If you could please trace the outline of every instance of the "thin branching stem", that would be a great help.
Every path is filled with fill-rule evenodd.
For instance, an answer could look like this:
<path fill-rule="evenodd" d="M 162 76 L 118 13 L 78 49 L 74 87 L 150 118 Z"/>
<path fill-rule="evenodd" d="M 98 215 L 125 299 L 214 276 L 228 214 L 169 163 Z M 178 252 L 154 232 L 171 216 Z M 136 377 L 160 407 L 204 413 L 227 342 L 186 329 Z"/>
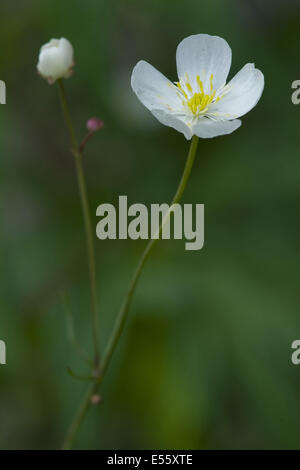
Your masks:
<path fill-rule="evenodd" d="M 99 381 L 91 386 L 88 391 L 76 414 L 66 439 L 63 449 L 71 449 L 73 441 L 79 429 L 83 419 L 89 408 L 92 402 L 92 398 L 103 379 L 123 331 L 126 320 L 133 295 L 139 278 L 152 249 L 158 240 L 164 225 L 168 220 L 172 211 L 172 206 L 180 201 L 186 187 L 195 159 L 199 138 L 195 136 L 192 139 L 186 163 L 178 188 L 172 201 L 170 209 L 161 224 L 157 233 L 157 238 L 154 238 L 149 241 L 142 255 L 132 278 L 127 292 L 116 320 L 114 327 L 101 363 L 101 373 Z"/>
<path fill-rule="evenodd" d="M 75 162 L 80 196 L 84 222 L 86 237 L 87 253 L 90 284 L 92 311 L 92 316 L 94 351 L 94 360 L 95 372 L 99 372 L 100 364 L 100 355 L 99 332 L 97 306 L 96 283 L 96 273 L 95 254 L 93 234 L 89 203 L 86 184 L 82 162 L 82 154 L 80 150 L 74 129 L 71 116 L 68 105 L 62 80 L 58 80 L 58 84 L 61 103 L 64 116 L 69 133 Z"/>
<path fill-rule="evenodd" d="M 99 332 L 97 306 L 96 283 L 96 269 L 94 243 L 92 225 L 86 183 L 82 163 L 82 152 L 81 148 L 78 144 L 71 117 L 62 80 L 58 80 L 59 94 L 65 121 L 69 132 L 76 170 L 84 222 L 86 236 L 86 240 L 88 264 L 90 284 L 92 312 L 92 323 L 94 350 L 94 359 L 93 364 L 94 368 L 95 382 L 90 387 L 71 425 L 64 443 L 63 449 L 70 449 L 75 435 L 76 435 L 90 405 L 93 395 L 98 393 L 97 392 L 100 381 L 100 355 Z"/>

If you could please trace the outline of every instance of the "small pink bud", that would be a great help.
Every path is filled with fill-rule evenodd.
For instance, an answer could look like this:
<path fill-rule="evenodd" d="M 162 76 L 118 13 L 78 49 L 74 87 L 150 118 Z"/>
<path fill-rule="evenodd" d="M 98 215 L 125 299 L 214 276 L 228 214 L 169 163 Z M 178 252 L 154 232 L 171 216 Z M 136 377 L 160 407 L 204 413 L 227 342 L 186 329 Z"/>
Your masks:
<path fill-rule="evenodd" d="M 104 122 L 98 118 L 96 117 L 92 117 L 87 121 L 86 125 L 89 132 L 96 132 L 101 129 L 104 125 Z"/>
<path fill-rule="evenodd" d="M 91 398 L 90 402 L 91 402 L 92 405 L 96 405 L 100 403 L 101 401 L 101 396 L 98 394 L 94 394 Z"/>

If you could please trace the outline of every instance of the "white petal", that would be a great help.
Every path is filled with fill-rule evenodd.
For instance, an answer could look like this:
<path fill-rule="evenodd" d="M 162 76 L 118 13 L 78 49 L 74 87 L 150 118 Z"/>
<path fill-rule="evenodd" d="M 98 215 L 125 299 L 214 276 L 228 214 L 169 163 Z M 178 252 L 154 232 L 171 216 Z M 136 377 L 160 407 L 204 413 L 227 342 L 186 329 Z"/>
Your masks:
<path fill-rule="evenodd" d="M 43 46 L 40 51 L 39 57 L 39 61 L 37 67 L 40 74 L 46 78 L 55 80 L 59 78 L 64 78 L 70 76 L 71 69 L 73 65 L 73 48 L 70 42 L 64 38 L 58 39 L 53 39 Z"/>
<path fill-rule="evenodd" d="M 145 61 L 139 61 L 133 69 L 131 80 L 131 85 L 137 96 L 144 105 L 151 111 L 154 109 L 172 112 L 178 112 L 182 106 L 181 99 L 178 95 L 178 91 L 177 87 L 155 68 Z"/>
<path fill-rule="evenodd" d="M 218 136 L 232 133 L 234 131 L 241 126 L 241 120 L 225 121 L 215 121 L 204 117 L 199 119 L 194 125 L 192 130 L 194 134 L 201 138 L 212 138 Z"/>
<path fill-rule="evenodd" d="M 254 64 L 246 64 L 235 76 L 224 89 L 228 91 L 225 96 L 221 100 L 210 107 L 209 112 L 212 113 L 219 113 L 219 117 L 223 119 L 234 119 L 242 116 L 251 110 L 258 102 L 262 94 L 264 87 L 264 76 L 262 72 L 255 68 Z"/>
<path fill-rule="evenodd" d="M 193 134 L 192 127 L 187 124 L 187 122 L 184 122 L 189 118 L 181 117 L 177 116 L 169 113 L 162 110 L 153 110 L 155 109 L 151 110 L 152 114 L 163 124 L 167 126 L 171 127 L 180 132 L 184 134 L 185 138 L 188 140 L 190 140 Z"/>
<path fill-rule="evenodd" d="M 134 68 L 132 74 L 131 83 L 133 90 L 141 101 L 162 124 L 169 126 L 184 134 L 188 140 L 192 137 L 191 127 L 185 123 L 185 116 L 182 115 L 182 98 L 178 96 L 178 92 L 177 87 L 156 69 L 145 61 L 140 61 Z"/>
<path fill-rule="evenodd" d="M 72 66 L 74 61 L 73 57 L 74 53 L 72 44 L 67 39 L 63 38 L 61 38 L 60 42 L 60 46 L 61 52 L 63 59 L 64 63 L 69 65 L 69 67 Z"/>
<path fill-rule="evenodd" d="M 224 86 L 230 69 L 232 56 L 231 49 L 227 42 L 222 38 L 205 34 L 198 34 L 186 38 L 178 45 L 176 55 L 178 78 L 184 80 L 185 74 L 188 74 L 189 81 L 193 88 L 197 90 L 197 83 L 196 78 L 198 74 L 204 84 L 204 88 L 207 93 L 210 91 L 210 78 L 212 73 L 214 90 Z"/>

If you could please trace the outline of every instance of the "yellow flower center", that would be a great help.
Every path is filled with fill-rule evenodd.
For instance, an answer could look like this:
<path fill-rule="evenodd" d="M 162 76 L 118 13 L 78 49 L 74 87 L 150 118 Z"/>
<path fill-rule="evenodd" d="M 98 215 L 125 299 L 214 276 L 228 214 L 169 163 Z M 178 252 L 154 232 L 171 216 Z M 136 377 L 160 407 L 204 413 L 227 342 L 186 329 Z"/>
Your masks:
<path fill-rule="evenodd" d="M 207 111 L 209 106 L 213 101 L 217 102 L 221 99 L 219 97 L 215 100 L 216 91 L 213 86 L 213 74 L 211 74 L 210 79 L 210 93 L 205 93 L 203 83 L 198 74 L 196 77 L 198 87 L 198 91 L 194 92 L 194 91 L 189 81 L 187 74 L 185 74 L 185 82 L 183 83 L 177 82 L 176 84 L 179 89 L 184 97 L 183 104 L 187 106 L 194 116 L 198 116 L 199 114 L 203 114 Z"/>

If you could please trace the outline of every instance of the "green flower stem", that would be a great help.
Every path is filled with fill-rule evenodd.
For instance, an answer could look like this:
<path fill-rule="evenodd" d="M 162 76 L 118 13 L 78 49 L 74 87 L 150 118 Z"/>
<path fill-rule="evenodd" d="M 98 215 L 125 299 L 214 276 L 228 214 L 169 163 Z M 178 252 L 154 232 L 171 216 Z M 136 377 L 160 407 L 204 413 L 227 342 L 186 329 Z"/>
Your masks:
<path fill-rule="evenodd" d="M 130 305 L 139 277 L 152 249 L 160 237 L 149 241 L 142 255 L 132 279 L 128 290 L 119 313 L 117 317 L 116 322 L 101 364 L 101 374 L 97 384 L 93 384 L 88 390 L 87 394 L 82 402 L 71 426 L 63 447 L 66 450 L 71 449 L 73 441 L 88 410 L 92 402 L 93 394 L 97 393 L 98 388 L 102 381 L 123 330 L 128 313 Z M 172 206 L 180 201 L 188 181 L 192 169 L 196 154 L 199 138 L 195 136 L 192 139 L 186 163 L 180 183 L 171 204 L 171 207 L 159 228 L 158 234 L 160 234 L 170 215 Z"/>
<path fill-rule="evenodd" d="M 131 301 L 139 278 L 143 268 L 150 254 L 152 249 L 157 242 L 159 237 L 150 240 L 147 245 L 143 253 L 133 276 L 128 290 L 119 313 L 111 336 L 108 343 L 101 365 L 101 373 L 102 377 L 106 371 L 123 330 L 128 313 Z M 180 183 L 171 204 L 171 207 L 159 228 L 158 234 L 160 234 L 165 224 L 170 216 L 172 205 L 177 203 L 180 201 L 186 186 L 192 169 L 196 154 L 199 139 L 197 136 L 193 136 L 190 147 L 186 163 Z"/>
<path fill-rule="evenodd" d="M 83 214 L 85 229 L 90 283 L 92 310 L 93 339 L 94 345 L 94 360 L 95 372 L 99 374 L 100 360 L 99 333 L 97 307 L 96 282 L 96 276 L 95 255 L 92 226 L 85 178 L 82 163 L 82 155 L 76 137 L 69 109 L 62 80 L 58 80 L 59 91 L 62 108 L 67 127 L 69 132 L 72 146 L 72 152 L 74 156 L 78 182 L 80 196 Z"/>
<path fill-rule="evenodd" d="M 72 446 L 73 440 L 78 431 L 83 420 L 89 408 L 93 394 L 97 392 L 97 388 L 94 384 L 89 387 L 88 391 L 81 404 L 73 421 L 71 425 L 64 443 L 61 450 L 71 450 Z"/>

